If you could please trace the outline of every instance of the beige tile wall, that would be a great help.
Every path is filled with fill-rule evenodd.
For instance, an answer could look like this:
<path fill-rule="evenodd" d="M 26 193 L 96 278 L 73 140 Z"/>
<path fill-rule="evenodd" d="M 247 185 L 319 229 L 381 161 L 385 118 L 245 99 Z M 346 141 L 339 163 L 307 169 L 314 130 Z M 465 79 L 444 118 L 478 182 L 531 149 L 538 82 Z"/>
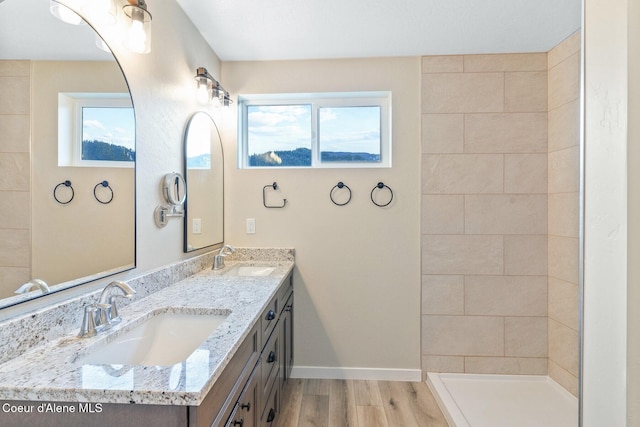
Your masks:
<path fill-rule="evenodd" d="M 528 374 L 546 374 L 548 352 L 547 249 L 548 174 L 547 165 L 547 53 L 533 54 L 439 56 L 423 58 L 422 115 L 423 178 L 422 193 L 422 339 L 423 371 Z"/>
<path fill-rule="evenodd" d="M 30 61 L 0 61 L 0 219 L 0 292 L 0 298 L 13 295 L 13 291 L 20 285 L 28 281 L 30 276 L 30 216 L 21 214 L 30 211 Z"/>
<path fill-rule="evenodd" d="M 577 32 L 547 54 L 523 54 L 436 56 L 423 58 L 422 117 L 422 351 L 423 371 L 511 374 L 548 374 L 574 394 L 577 390 L 578 358 L 578 322 L 579 122 L 580 36 Z"/>
<path fill-rule="evenodd" d="M 549 84 L 548 89 L 549 128 L 548 143 L 548 201 L 548 252 L 549 256 L 548 293 L 549 375 L 571 392 L 577 395 L 578 379 L 578 322 L 579 316 L 578 295 L 579 207 L 579 94 L 580 70 L 580 33 L 576 33 L 549 52 L 548 57 Z"/>

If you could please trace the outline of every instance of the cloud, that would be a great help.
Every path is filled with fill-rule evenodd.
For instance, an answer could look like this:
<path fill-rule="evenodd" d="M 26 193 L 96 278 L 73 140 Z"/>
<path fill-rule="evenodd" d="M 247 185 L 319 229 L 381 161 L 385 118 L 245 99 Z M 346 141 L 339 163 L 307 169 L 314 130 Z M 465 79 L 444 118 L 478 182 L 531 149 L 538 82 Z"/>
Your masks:
<path fill-rule="evenodd" d="M 88 119 L 83 121 L 83 127 L 91 129 L 95 129 L 104 130 L 106 129 L 106 127 L 101 121 L 93 119 Z"/>
<path fill-rule="evenodd" d="M 248 115 L 249 121 L 252 125 L 263 126 L 276 126 L 285 123 L 293 123 L 300 122 L 300 120 L 310 118 L 310 106 L 306 105 L 284 105 L 280 106 L 248 106 Z"/>

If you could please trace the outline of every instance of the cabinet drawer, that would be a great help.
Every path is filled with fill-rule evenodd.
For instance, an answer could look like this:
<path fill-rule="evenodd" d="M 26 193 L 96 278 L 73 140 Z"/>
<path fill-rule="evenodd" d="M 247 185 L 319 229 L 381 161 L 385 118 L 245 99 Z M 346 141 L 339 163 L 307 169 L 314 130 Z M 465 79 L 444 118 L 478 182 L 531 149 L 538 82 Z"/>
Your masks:
<path fill-rule="evenodd" d="M 280 310 L 280 315 L 286 306 L 285 302 L 288 301 L 289 297 L 293 294 L 293 285 L 291 275 L 289 275 L 285 282 L 280 289 L 278 293 L 278 298 L 280 303 L 280 307 L 278 307 Z"/>
<path fill-rule="evenodd" d="M 225 427 L 257 427 L 259 421 L 257 416 L 258 412 L 257 401 L 257 388 L 259 377 L 259 364 L 254 370 L 244 389 L 238 398 L 233 411 L 230 416 L 225 425 Z"/>
<path fill-rule="evenodd" d="M 263 312 L 261 317 L 262 337 L 263 341 L 262 342 L 263 348 L 271 334 L 278 320 L 279 312 L 279 299 L 277 294 L 270 302 Z"/>
<path fill-rule="evenodd" d="M 260 427 L 273 427 L 277 425 L 278 420 L 277 420 L 280 410 L 280 389 L 276 383 L 272 388 L 267 398 L 264 403 L 265 403 L 260 420 Z"/>
<path fill-rule="evenodd" d="M 232 411 L 236 401 L 257 362 L 259 355 L 257 350 L 258 332 L 255 327 L 241 345 L 201 404 L 196 407 L 189 407 L 189 427 L 206 427 L 223 425 Z"/>
<path fill-rule="evenodd" d="M 264 349 L 260 363 L 261 367 L 262 383 L 262 394 L 263 398 L 266 398 L 274 382 L 277 378 L 280 364 L 280 344 L 279 333 L 274 333 L 267 342 Z"/>

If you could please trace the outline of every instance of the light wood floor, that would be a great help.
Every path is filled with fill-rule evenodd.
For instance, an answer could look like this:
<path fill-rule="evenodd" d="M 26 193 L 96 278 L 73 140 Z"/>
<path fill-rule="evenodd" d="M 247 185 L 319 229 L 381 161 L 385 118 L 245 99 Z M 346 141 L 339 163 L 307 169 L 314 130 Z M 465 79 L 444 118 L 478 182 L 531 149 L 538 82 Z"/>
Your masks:
<path fill-rule="evenodd" d="M 427 427 L 447 427 L 447 423 L 425 382 L 406 382 L 340 380 L 290 379 L 284 394 L 282 411 L 279 415 L 278 427 Z"/>

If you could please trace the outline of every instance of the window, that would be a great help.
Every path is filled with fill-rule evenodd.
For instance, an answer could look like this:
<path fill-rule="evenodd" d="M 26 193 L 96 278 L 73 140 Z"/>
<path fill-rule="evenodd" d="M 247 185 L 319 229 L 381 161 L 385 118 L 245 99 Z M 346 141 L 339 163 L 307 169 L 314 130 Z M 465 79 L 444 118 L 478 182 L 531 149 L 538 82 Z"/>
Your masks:
<path fill-rule="evenodd" d="M 60 93 L 58 99 L 58 166 L 125 167 L 133 167 L 135 162 L 135 123 L 134 114 L 129 94 L 116 94 Z"/>
<path fill-rule="evenodd" d="M 351 93 L 289 94 L 267 95 L 244 95 L 239 97 L 239 153 L 238 163 L 240 168 L 271 167 L 309 167 L 320 168 L 345 167 L 349 168 L 366 167 L 391 167 L 391 92 L 358 92 Z"/>

